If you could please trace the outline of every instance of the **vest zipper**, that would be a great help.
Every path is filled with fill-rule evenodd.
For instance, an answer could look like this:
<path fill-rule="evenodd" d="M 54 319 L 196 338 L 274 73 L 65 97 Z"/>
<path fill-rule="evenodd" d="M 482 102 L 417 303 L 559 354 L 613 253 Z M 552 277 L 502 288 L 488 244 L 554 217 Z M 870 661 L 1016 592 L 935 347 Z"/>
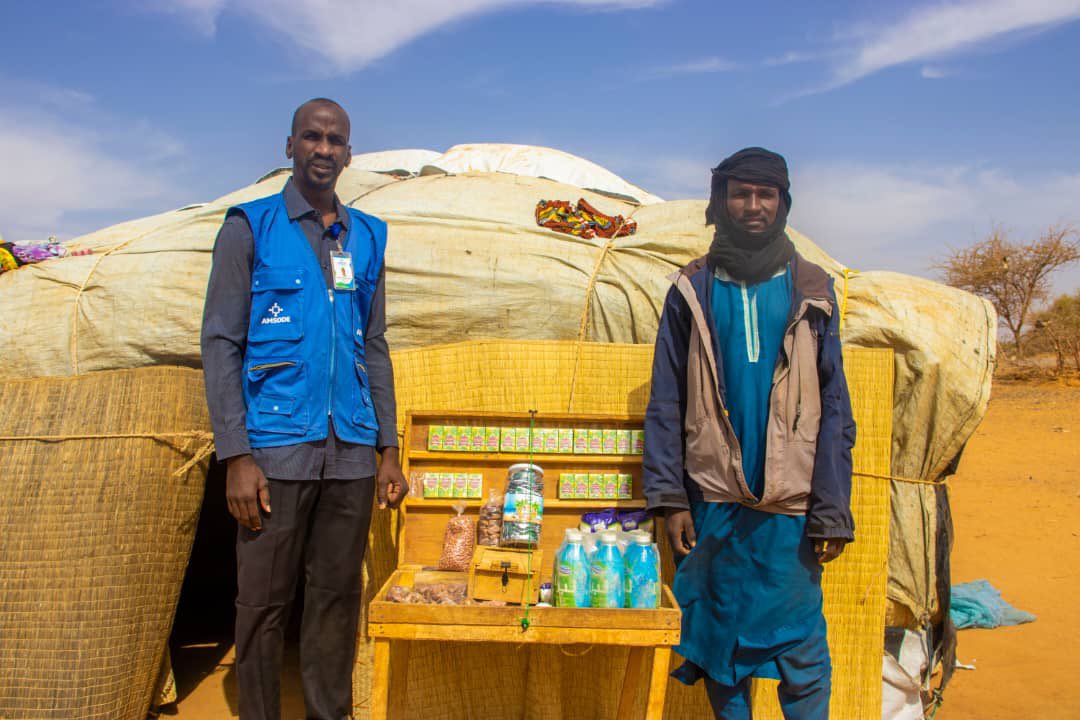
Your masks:
<path fill-rule="evenodd" d="M 248 371 L 258 371 L 283 367 L 293 366 L 297 363 L 293 361 L 281 361 L 279 362 L 265 363 L 251 366 Z"/>
<path fill-rule="evenodd" d="M 331 308 L 331 335 L 329 377 L 327 393 L 328 405 L 328 416 L 332 416 L 332 390 L 334 381 L 335 359 L 336 335 L 336 312 L 334 306 L 334 293 L 333 289 L 327 288 L 328 297 Z"/>

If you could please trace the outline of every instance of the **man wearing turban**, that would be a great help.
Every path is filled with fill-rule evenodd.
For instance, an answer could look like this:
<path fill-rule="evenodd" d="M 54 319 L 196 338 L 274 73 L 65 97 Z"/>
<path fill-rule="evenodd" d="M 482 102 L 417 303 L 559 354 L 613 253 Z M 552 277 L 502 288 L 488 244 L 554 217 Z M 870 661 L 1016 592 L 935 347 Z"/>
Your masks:
<path fill-rule="evenodd" d="M 673 588 L 683 610 L 682 638 L 677 650 L 687 661 L 672 674 L 689 685 L 703 678 L 716 718 L 750 718 L 750 679 L 757 676 L 777 679 L 780 705 L 788 720 L 827 718 L 831 686 L 831 667 L 822 605 L 821 566 L 837 557 L 855 536 L 850 508 L 851 452 L 856 434 L 841 356 L 838 309 L 831 277 L 799 254 L 784 230 L 792 202 L 786 162 L 780 155 L 761 148 L 745 148 L 714 168 L 706 222 L 716 228 L 709 252 L 672 275 L 657 337 L 646 426 L 644 486 L 649 508 L 666 515 L 665 527 L 678 564 Z"/>

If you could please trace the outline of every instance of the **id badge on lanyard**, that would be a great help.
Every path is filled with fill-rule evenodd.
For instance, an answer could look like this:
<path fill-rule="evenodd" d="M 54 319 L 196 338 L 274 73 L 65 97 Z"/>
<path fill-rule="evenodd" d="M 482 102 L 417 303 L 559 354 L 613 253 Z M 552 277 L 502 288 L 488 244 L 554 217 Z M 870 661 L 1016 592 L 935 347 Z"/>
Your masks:
<path fill-rule="evenodd" d="M 351 254 L 343 251 L 333 251 L 330 253 L 334 283 L 334 289 L 339 290 L 352 291 L 356 289 Z"/>

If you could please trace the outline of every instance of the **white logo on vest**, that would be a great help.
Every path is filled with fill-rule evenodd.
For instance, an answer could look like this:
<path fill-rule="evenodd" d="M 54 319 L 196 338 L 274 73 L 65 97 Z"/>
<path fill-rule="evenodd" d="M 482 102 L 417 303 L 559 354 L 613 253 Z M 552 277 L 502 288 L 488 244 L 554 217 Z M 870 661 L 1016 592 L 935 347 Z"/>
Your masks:
<path fill-rule="evenodd" d="M 272 324 L 291 323 L 291 317 L 287 315 L 283 316 L 281 314 L 285 310 L 276 302 L 266 311 L 274 317 L 264 317 L 261 321 L 262 325 Z"/>

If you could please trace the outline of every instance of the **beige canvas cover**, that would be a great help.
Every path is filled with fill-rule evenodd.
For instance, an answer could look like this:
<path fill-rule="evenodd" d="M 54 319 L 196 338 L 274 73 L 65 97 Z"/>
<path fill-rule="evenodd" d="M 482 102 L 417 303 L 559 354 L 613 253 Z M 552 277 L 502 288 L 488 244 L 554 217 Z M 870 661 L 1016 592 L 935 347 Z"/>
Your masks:
<path fill-rule="evenodd" d="M 485 338 L 558 339 L 632 343 L 653 343 L 670 272 L 706 251 L 712 231 L 703 224 L 705 200 L 685 200 L 638 206 L 546 179 L 504 173 L 472 172 L 397 180 L 388 175 L 348 169 L 338 188 L 341 199 L 385 219 L 391 228 L 387 256 L 388 333 L 393 349 Z M 74 244 L 99 250 L 97 254 L 45 262 L 0 275 L 0 314 L 6 322 L 1 341 L 3 376 L 60 375 L 169 363 L 199 366 L 199 327 L 213 241 L 228 206 L 280 190 L 286 175 L 274 174 L 258 183 L 204 205 L 121 224 L 78 238 Z M 832 273 L 845 313 L 843 340 L 858 345 L 893 348 L 896 353 L 893 476 L 914 480 L 940 479 L 985 412 L 995 349 L 995 317 L 989 304 L 967 293 L 918 278 L 885 272 L 851 272 L 803 235 L 789 232 L 800 251 Z M 936 611 L 934 565 L 936 522 L 932 487 L 896 480 L 889 594 L 921 619 Z M 603 212 L 631 217 L 639 224 L 637 234 L 612 240 L 575 238 L 536 226 L 533 212 L 539 199 L 576 200 L 583 197 Z"/>

